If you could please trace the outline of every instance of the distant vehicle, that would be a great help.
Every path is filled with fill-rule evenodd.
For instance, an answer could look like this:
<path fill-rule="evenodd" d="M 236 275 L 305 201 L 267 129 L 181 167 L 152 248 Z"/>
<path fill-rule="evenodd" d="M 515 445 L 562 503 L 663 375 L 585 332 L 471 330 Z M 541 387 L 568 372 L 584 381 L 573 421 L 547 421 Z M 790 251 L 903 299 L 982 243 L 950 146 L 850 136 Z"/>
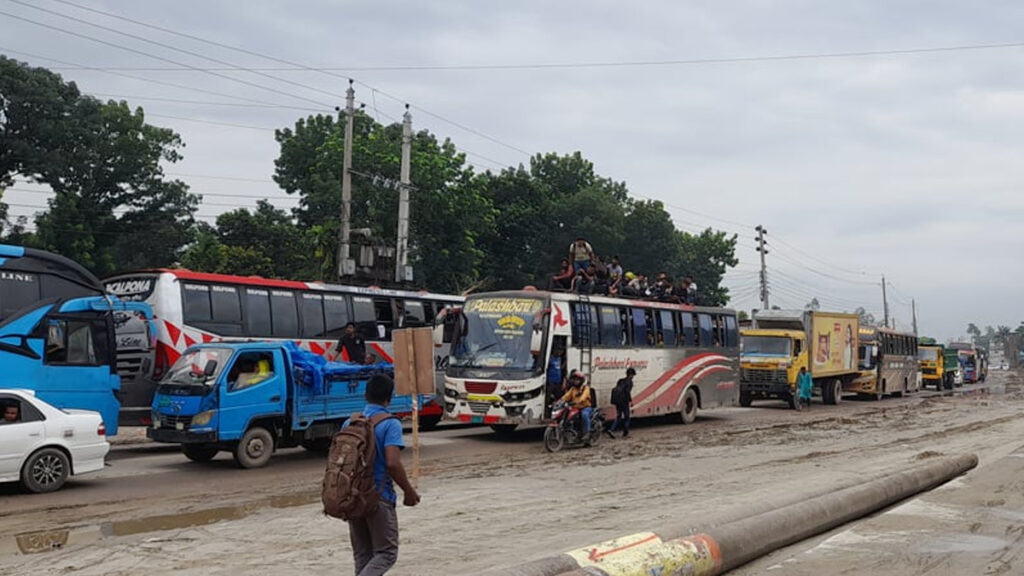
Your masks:
<path fill-rule="evenodd" d="M 152 367 L 130 386 L 131 393 L 122 400 L 127 406 L 143 411 L 141 422 L 148 425 L 152 400 L 158 382 L 188 347 L 194 344 L 233 340 L 289 341 L 322 357 L 330 354 L 350 321 L 355 323 L 360 336 L 364 337 L 367 352 L 384 362 L 392 362 L 392 329 L 432 326 L 435 317 L 444 310 L 463 301 L 462 297 L 417 291 L 387 289 L 193 272 L 185 269 L 158 269 L 126 273 L 105 280 L 106 290 L 124 300 L 146 302 L 153 308 L 157 321 L 156 350 Z M 443 343 L 435 351 L 437 400 L 420 408 L 420 428 L 431 428 L 442 419 L 441 397 L 444 369 L 447 365 L 451 331 L 449 326 Z"/>
<path fill-rule="evenodd" d="M 888 394 L 899 396 L 921 390 L 922 378 L 919 360 L 918 339 L 913 333 L 904 333 L 889 329 L 872 327 L 860 327 L 858 352 L 860 375 L 844 387 L 844 391 L 879 399 Z"/>
<path fill-rule="evenodd" d="M 858 353 L 859 316 L 855 315 L 818 311 L 790 310 L 764 310 L 754 315 L 752 328 L 741 331 L 742 340 L 740 384 L 740 405 L 749 407 L 754 399 L 780 399 L 795 407 L 797 378 L 801 367 L 806 367 L 826 404 L 839 404 L 843 393 L 859 375 Z"/>
<path fill-rule="evenodd" d="M 937 342 L 934 338 L 920 337 L 918 344 L 918 355 L 920 362 L 922 374 L 922 388 L 933 384 L 936 390 L 946 389 L 951 390 L 956 384 L 956 380 L 959 369 L 959 363 L 957 351 Z"/>
<path fill-rule="evenodd" d="M 194 461 L 204 462 L 212 459 L 221 451 L 231 452 L 237 464 L 245 469 L 265 466 L 277 448 L 301 446 L 309 450 L 326 452 L 334 433 L 348 417 L 363 410 L 366 381 L 377 372 L 392 373 L 390 364 L 367 365 L 324 363 L 323 359 L 286 342 L 249 342 L 245 343 L 209 343 L 190 347 L 174 364 L 160 382 L 154 398 L 148 436 L 156 442 L 180 444 L 185 456 Z M 388 408 L 394 414 L 411 413 L 412 396 L 395 396 Z M 420 403 L 433 401 L 432 395 L 422 395 Z"/>
<path fill-rule="evenodd" d="M 70 476 L 77 476 L 103 469 L 109 448 L 104 423 L 99 413 L 92 411 L 56 408 L 36 397 L 31 391 L 12 389 L 0 389 L 0 407 L 6 411 L 13 407 L 17 409 L 18 419 L 13 422 L 0 421 L 0 482 L 20 481 L 24 488 L 35 493 L 53 492 L 61 488 Z"/>

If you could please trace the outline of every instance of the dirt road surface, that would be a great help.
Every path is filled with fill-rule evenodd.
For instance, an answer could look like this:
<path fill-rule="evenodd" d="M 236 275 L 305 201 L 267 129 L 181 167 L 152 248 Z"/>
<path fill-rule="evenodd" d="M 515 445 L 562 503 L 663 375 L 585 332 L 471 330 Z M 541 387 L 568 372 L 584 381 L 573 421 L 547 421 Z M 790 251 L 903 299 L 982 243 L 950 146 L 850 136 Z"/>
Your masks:
<path fill-rule="evenodd" d="M 507 439 L 480 428 L 447 429 L 423 435 L 422 505 L 399 510 L 402 534 L 400 560 L 393 573 L 421 576 L 471 574 L 495 565 L 506 565 L 665 525 L 694 524 L 725 514 L 740 516 L 852 484 L 937 454 L 978 453 L 982 468 L 1000 461 L 1024 444 L 1024 397 L 1017 374 L 995 372 L 984 389 L 969 387 L 951 397 L 930 392 L 876 402 L 846 400 L 839 406 L 814 405 L 809 413 L 797 413 L 777 404 L 708 411 L 692 427 L 660 421 L 642 423 L 628 440 L 605 438 L 597 447 L 551 455 L 542 451 L 539 430 L 524 430 Z M 0 574 L 143 575 L 211 576 L 258 572 L 287 576 L 314 573 L 348 573 L 352 564 L 345 523 L 322 517 L 317 500 L 323 460 L 298 450 L 279 454 L 265 470 L 237 470 L 225 454 L 209 465 L 191 464 L 175 451 L 141 445 L 116 450 L 106 471 L 74 482 L 62 492 L 47 496 L 22 495 L 12 488 L 0 488 Z M 65 538 L 67 543 L 57 550 L 24 555 L 20 550 Z M 1024 528 L 1024 513 L 1013 525 Z"/>

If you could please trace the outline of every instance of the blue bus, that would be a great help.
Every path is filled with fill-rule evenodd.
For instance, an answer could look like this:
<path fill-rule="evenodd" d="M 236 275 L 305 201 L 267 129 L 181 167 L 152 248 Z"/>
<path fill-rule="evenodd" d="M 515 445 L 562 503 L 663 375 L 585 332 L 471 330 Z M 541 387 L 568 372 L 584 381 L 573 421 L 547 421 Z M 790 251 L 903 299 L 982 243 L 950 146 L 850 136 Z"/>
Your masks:
<path fill-rule="evenodd" d="M 108 434 L 115 435 L 118 429 L 122 375 L 118 370 L 123 363 L 121 348 L 130 356 L 132 349 L 153 349 L 152 311 L 146 303 L 123 302 L 106 295 L 99 280 L 80 265 L 63 257 L 40 250 L 0 244 L 0 373 L 4 374 L 4 387 L 34 390 L 41 399 L 59 408 L 74 408 L 94 410 L 102 414 Z M 145 360 L 131 363 L 145 370 Z"/>

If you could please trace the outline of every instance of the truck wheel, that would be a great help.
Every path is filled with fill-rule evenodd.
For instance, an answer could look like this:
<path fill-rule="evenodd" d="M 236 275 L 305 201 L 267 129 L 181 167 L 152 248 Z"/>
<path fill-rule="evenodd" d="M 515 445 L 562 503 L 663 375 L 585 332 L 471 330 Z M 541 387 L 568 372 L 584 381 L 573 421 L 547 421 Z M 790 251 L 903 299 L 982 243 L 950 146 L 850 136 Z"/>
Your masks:
<path fill-rule="evenodd" d="M 789 393 L 785 398 L 786 403 L 787 402 L 789 409 L 799 409 L 799 402 L 797 397 Z"/>
<path fill-rule="evenodd" d="M 21 483 L 28 490 L 34 493 L 43 493 L 54 492 L 63 486 L 70 473 L 70 463 L 66 454 L 57 448 L 50 447 L 41 449 L 31 455 L 22 467 L 21 476 Z"/>
<path fill-rule="evenodd" d="M 832 400 L 831 404 L 836 405 L 840 404 L 842 399 L 842 382 L 838 379 L 834 379 L 830 385 L 832 392 Z"/>
<path fill-rule="evenodd" d="M 752 396 L 750 391 L 741 390 L 739 394 L 739 405 L 742 407 L 750 407 L 752 403 Z"/>
<path fill-rule="evenodd" d="M 196 462 L 207 462 L 213 459 L 218 454 L 219 449 L 215 446 L 204 444 L 182 444 L 182 453 L 190 460 Z"/>
<path fill-rule="evenodd" d="M 681 404 L 681 409 L 680 416 L 681 422 L 685 425 L 691 424 L 695 421 L 698 409 L 698 399 L 695 391 L 690 387 L 684 392 Z"/>
<path fill-rule="evenodd" d="M 241 468 L 257 468 L 266 465 L 272 455 L 274 448 L 274 441 L 273 436 L 266 428 L 255 426 L 247 430 L 235 448 L 233 456 L 236 462 Z"/>
<path fill-rule="evenodd" d="M 823 383 L 821 386 L 821 392 L 822 400 L 823 404 L 832 404 L 834 403 L 832 395 L 833 389 L 832 391 L 831 383 Z"/>

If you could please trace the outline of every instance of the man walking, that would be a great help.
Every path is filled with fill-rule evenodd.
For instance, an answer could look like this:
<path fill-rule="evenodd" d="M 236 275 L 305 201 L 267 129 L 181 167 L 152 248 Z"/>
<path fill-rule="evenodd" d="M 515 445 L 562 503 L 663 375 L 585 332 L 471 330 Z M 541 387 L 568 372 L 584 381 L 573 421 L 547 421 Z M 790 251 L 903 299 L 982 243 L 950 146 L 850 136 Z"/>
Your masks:
<path fill-rule="evenodd" d="M 614 422 L 609 431 L 609 436 L 618 428 L 621 421 L 623 428 L 622 438 L 628 437 L 630 424 L 630 413 L 632 398 L 633 379 L 636 373 L 635 369 L 631 367 L 626 370 L 626 376 L 618 381 L 612 392 L 611 401 L 616 409 L 616 417 Z"/>
<path fill-rule="evenodd" d="M 407 506 L 415 506 L 420 502 L 420 497 L 409 481 L 399 455 L 404 446 L 400 420 L 388 416 L 373 427 L 376 454 L 373 464 L 374 484 L 380 495 L 380 501 L 376 511 L 364 518 L 348 520 L 350 538 L 354 559 L 356 576 L 382 576 L 395 564 L 398 556 L 399 534 L 396 509 L 397 495 L 393 486 L 396 482 L 404 492 L 403 503 Z M 387 408 L 394 394 L 394 383 L 387 375 L 379 374 L 374 376 L 367 382 L 365 397 L 367 404 L 362 414 L 368 419 L 381 414 L 388 414 Z"/>

